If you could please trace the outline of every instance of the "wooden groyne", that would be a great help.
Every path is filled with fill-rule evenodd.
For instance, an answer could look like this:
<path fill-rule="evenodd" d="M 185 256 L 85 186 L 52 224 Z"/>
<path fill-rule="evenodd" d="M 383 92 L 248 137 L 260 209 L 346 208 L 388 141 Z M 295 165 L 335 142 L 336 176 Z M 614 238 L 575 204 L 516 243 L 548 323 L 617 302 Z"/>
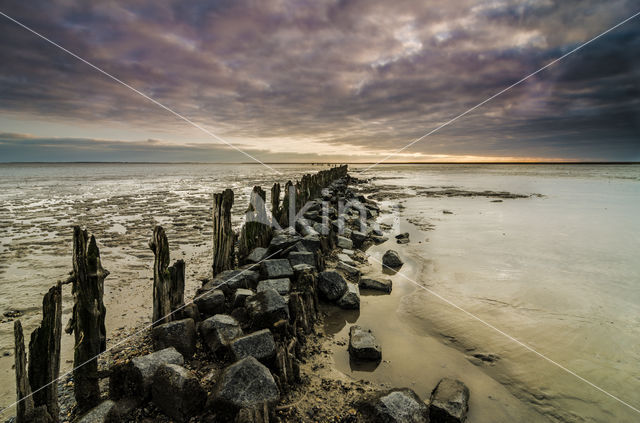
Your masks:
<path fill-rule="evenodd" d="M 291 405 L 283 406 L 279 401 L 305 383 L 300 367 L 308 358 L 308 347 L 320 321 L 319 304 L 323 301 L 345 309 L 360 309 L 360 288 L 391 292 L 391 282 L 360 278 L 360 271 L 348 257 L 355 257 L 354 249 L 365 251 L 367 247 L 388 240 L 377 230 L 362 231 L 361 216 L 374 228 L 379 208 L 374 202 L 356 194 L 349 186 L 354 181 L 347 173 L 347 166 L 337 166 L 283 185 L 276 183 L 271 187 L 269 204 L 263 188 L 254 186 L 245 214 L 245 222 L 237 233 L 232 229 L 231 214 L 235 193 L 229 189 L 213 195 L 212 220 L 212 273 L 190 302 L 184 299 L 186 262 L 179 260 L 170 266 L 169 241 L 163 228 L 157 225 L 148 244 L 154 253 L 153 316 L 149 324 L 154 352 L 115 363 L 105 372 L 109 379 L 109 392 L 100 392 L 97 356 L 106 349 L 106 333 L 104 325 L 103 284 L 108 272 L 102 268 L 97 242 L 79 227 L 74 228 L 73 281 L 74 309 L 68 331 L 75 334 L 74 366 L 75 420 L 81 423 L 128 421 L 191 421 L 252 423 L 289 420 Z M 15 327 L 17 392 L 19 400 L 17 422 L 32 421 L 37 412 L 41 421 L 57 421 L 57 393 L 52 389 L 38 389 L 57 385 L 60 337 L 59 322 L 61 296 L 59 283 L 45 297 L 42 326 L 37 330 L 35 352 L 27 364 L 21 325 L 18 320 Z M 385 415 L 386 403 L 392 411 L 413 407 L 414 422 L 428 422 L 430 410 L 411 390 L 396 390 L 361 400 L 356 421 L 401 421 Z M 382 353 L 371 331 L 353 326 L 349 348 L 352 358 L 379 361 Z M 444 404 L 449 394 L 465 399 L 465 387 L 445 384 Z M 32 363 L 47 370 L 32 381 L 31 374 Z M 41 345 L 59 352 L 51 358 L 44 357 Z M 464 421 L 467 400 L 457 408 L 465 412 L 450 421 Z M 362 208 L 344 207 L 344 203 L 358 203 Z M 336 261 L 336 245 L 344 257 Z M 443 418 L 450 419 L 450 413 L 445 410 Z"/>

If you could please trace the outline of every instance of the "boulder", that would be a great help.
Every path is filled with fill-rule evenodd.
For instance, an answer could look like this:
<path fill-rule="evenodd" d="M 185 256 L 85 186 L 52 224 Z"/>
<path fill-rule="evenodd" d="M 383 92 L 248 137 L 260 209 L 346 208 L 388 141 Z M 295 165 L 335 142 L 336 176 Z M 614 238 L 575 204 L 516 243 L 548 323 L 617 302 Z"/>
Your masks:
<path fill-rule="evenodd" d="M 344 309 L 360 309 L 360 295 L 359 290 L 357 285 L 352 283 L 347 283 L 347 291 L 343 295 L 337 302 L 337 305 Z"/>
<path fill-rule="evenodd" d="M 200 332 L 205 345 L 214 353 L 220 349 L 226 347 L 235 339 L 243 335 L 243 332 L 239 322 L 231 316 L 222 314 L 218 314 L 205 320 L 200 326 Z"/>
<path fill-rule="evenodd" d="M 364 278 L 360 278 L 359 285 L 360 289 L 374 290 L 389 293 L 392 291 L 392 281 L 389 279 L 380 279 Z"/>
<path fill-rule="evenodd" d="M 307 235 L 301 241 L 304 248 L 308 251 L 313 253 L 317 253 L 323 249 L 323 245 L 319 235 Z"/>
<path fill-rule="evenodd" d="M 328 301 L 334 301 L 342 297 L 347 290 L 347 284 L 344 278 L 337 271 L 324 271 L 319 274 L 317 285 L 319 291 Z"/>
<path fill-rule="evenodd" d="M 351 358 L 355 360 L 372 361 L 380 361 L 382 357 L 382 354 L 380 346 L 376 344 L 376 340 L 371 330 L 364 329 L 357 325 L 355 325 L 350 328 L 349 337 L 349 345 L 348 350 Z"/>
<path fill-rule="evenodd" d="M 401 267 L 404 263 L 400 258 L 398 253 L 396 251 L 392 250 L 388 250 L 383 256 L 382 262 L 384 266 L 391 268 L 397 268 Z"/>
<path fill-rule="evenodd" d="M 195 351 L 196 341 L 196 330 L 195 323 L 193 319 L 188 318 L 163 324 L 155 327 L 152 330 L 153 345 L 155 350 L 161 350 L 169 347 L 173 347 L 184 356 L 191 357 Z"/>
<path fill-rule="evenodd" d="M 210 291 L 206 291 L 202 293 L 196 295 L 194 302 L 197 306 L 200 313 L 206 317 L 208 317 L 220 313 L 224 313 L 225 297 L 224 293 L 220 290 L 214 290 Z"/>
<path fill-rule="evenodd" d="M 368 237 L 367 234 L 359 231 L 352 231 L 351 235 L 351 239 L 356 247 L 361 247 Z"/>
<path fill-rule="evenodd" d="M 336 268 L 342 271 L 346 274 L 353 278 L 359 278 L 360 272 L 356 267 L 347 264 L 341 261 L 337 264 Z"/>
<path fill-rule="evenodd" d="M 405 388 L 403 389 L 396 389 L 377 395 L 373 398 L 365 402 L 362 408 L 367 419 L 366 421 L 372 421 L 384 423 L 429 423 L 429 411 L 427 406 L 412 389 Z"/>
<path fill-rule="evenodd" d="M 252 326 L 258 328 L 269 328 L 275 323 L 281 320 L 289 320 L 289 309 L 284 299 L 278 292 L 271 288 L 268 288 L 247 299 L 245 303 L 245 307 L 248 313 L 250 320 Z"/>
<path fill-rule="evenodd" d="M 235 308 L 239 307 L 243 307 L 247 298 L 252 296 L 253 295 L 254 295 L 253 291 L 246 289 L 241 288 L 241 289 L 236 290 L 233 300 L 233 307 Z"/>
<path fill-rule="evenodd" d="M 242 408 L 255 406 L 264 403 L 275 404 L 279 399 L 280 395 L 279 390 L 273 377 L 269 370 L 254 357 L 247 357 L 231 365 L 225 369 L 219 378 L 211 397 L 211 406 L 222 409 L 229 407 L 234 410 L 238 410 Z"/>
<path fill-rule="evenodd" d="M 350 256 L 344 253 L 340 253 L 336 255 L 339 261 L 344 263 L 350 266 L 355 266 L 356 264 Z"/>
<path fill-rule="evenodd" d="M 373 242 L 377 245 L 381 244 L 387 241 L 388 241 L 389 238 L 385 236 L 372 235 L 371 237 L 370 237 Z"/>
<path fill-rule="evenodd" d="M 264 277 L 269 279 L 286 278 L 293 276 L 293 271 L 288 259 L 271 259 L 270 260 L 266 260 L 261 263 L 261 273 Z"/>
<path fill-rule="evenodd" d="M 276 279 L 269 279 L 258 282 L 257 291 L 258 293 L 266 290 L 267 289 L 273 289 L 277 291 L 281 295 L 285 295 L 289 294 L 291 287 L 291 283 L 289 278 L 280 278 Z"/>
<path fill-rule="evenodd" d="M 311 252 L 290 252 L 288 256 L 289 261 L 292 267 L 298 264 L 307 264 L 315 267 L 315 254 Z"/>
<path fill-rule="evenodd" d="M 255 247 L 251 252 L 246 258 L 246 261 L 250 263 L 258 263 L 266 257 L 268 256 L 268 252 L 267 248 L 259 247 Z"/>
<path fill-rule="evenodd" d="M 330 231 L 330 229 L 329 225 L 321 223 L 316 222 L 313 226 L 314 230 L 319 234 L 325 236 L 329 235 Z"/>
<path fill-rule="evenodd" d="M 200 321 L 200 313 L 198 308 L 196 304 L 192 302 L 186 304 L 181 311 L 182 318 L 189 318 L 193 319 L 196 323 Z"/>
<path fill-rule="evenodd" d="M 337 241 L 336 245 L 340 248 L 345 249 L 352 249 L 353 247 L 353 243 L 351 239 L 339 235 L 338 237 L 337 235 Z"/>
<path fill-rule="evenodd" d="M 206 400 L 206 394 L 201 386 L 197 377 L 191 372 L 183 367 L 173 364 L 164 364 L 156 372 L 153 379 L 152 394 L 152 401 L 164 414 L 179 422 L 185 422 L 192 416 L 200 412 Z"/>
<path fill-rule="evenodd" d="M 276 230 L 272 239 L 269 245 L 268 250 L 269 254 L 273 254 L 280 253 L 297 243 L 301 238 L 295 231 L 292 227 L 280 230 Z"/>
<path fill-rule="evenodd" d="M 409 238 L 401 238 L 396 240 L 397 244 L 408 244 L 410 242 Z"/>
<path fill-rule="evenodd" d="M 143 356 L 135 357 L 128 362 L 116 365 L 112 369 L 109 384 L 109 392 L 112 399 L 129 398 L 137 398 L 142 400 L 146 399 L 150 396 L 153 377 L 156 371 L 161 365 L 168 364 L 184 365 L 184 358 L 175 348 L 171 347 Z"/>
<path fill-rule="evenodd" d="M 351 249 L 342 249 L 342 253 L 348 256 L 349 257 L 353 257 L 355 255 L 355 251 Z"/>
<path fill-rule="evenodd" d="M 111 400 L 105 400 L 89 411 L 76 422 L 79 423 L 109 423 L 118 421 L 115 417 L 113 412 L 116 407 L 116 403 Z"/>
<path fill-rule="evenodd" d="M 463 382 L 454 379 L 444 378 L 439 381 L 431 394 L 429 410 L 430 418 L 432 423 L 461 423 L 465 421 L 468 414 L 469 390 Z"/>
<path fill-rule="evenodd" d="M 250 356 L 255 358 L 263 362 L 267 363 L 275 357 L 276 351 L 276 347 L 273 335 L 269 329 L 263 329 L 236 339 L 230 344 L 230 348 L 235 360 L 237 361 Z"/>
<path fill-rule="evenodd" d="M 408 239 L 410 235 L 408 232 L 404 232 L 406 233 L 397 234 L 395 237 L 397 240 L 406 238 Z"/>
<path fill-rule="evenodd" d="M 257 271 L 246 269 L 240 270 L 239 268 L 234 270 L 227 270 L 216 275 L 214 279 L 203 286 L 200 291 L 209 290 L 209 291 L 218 289 L 222 291 L 227 295 L 234 292 L 238 289 L 243 288 L 253 288 L 259 279 L 259 275 Z"/>

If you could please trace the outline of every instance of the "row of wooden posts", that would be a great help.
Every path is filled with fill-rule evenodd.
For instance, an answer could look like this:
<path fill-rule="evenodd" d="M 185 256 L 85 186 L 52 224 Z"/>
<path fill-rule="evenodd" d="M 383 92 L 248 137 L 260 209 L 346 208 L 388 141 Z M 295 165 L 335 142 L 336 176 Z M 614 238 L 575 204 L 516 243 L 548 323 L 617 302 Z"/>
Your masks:
<path fill-rule="evenodd" d="M 22 326 L 19 319 L 14 324 L 16 389 L 17 393 L 16 422 L 59 422 L 58 386 L 62 324 L 62 284 L 71 283 L 74 301 L 73 312 L 65 331 L 74 334 L 73 386 L 78 412 L 82 413 L 97 405 L 100 401 L 98 365 L 97 357 L 106 350 L 105 306 L 103 302 L 104 280 L 110 273 L 102 267 L 99 250 L 94 236 L 89 237 L 87 231 L 75 226 L 73 232 L 73 271 L 68 279 L 51 287 L 43 299 L 41 324 L 31 334 L 27 359 Z M 321 195 L 321 189 L 347 174 L 347 165 L 342 165 L 304 176 L 294 184 L 290 181 L 284 185 L 284 198 L 280 202 L 281 186 L 276 182 L 271 189 L 271 219 L 267 218 L 265 206 L 266 192 L 257 186 L 253 188 L 246 221 L 238 235 L 231 227 L 231 211 L 235 194 L 229 189 L 213 195 L 213 275 L 232 268 L 243 260 L 254 248 L 268 246 L 274 227 L 286 227 L 306 202 Z M 149 245 L 154 253 L 153 324 L 157 325 L 181 318 L 182 314 L 176 312 L 184 307 L 185 264 L 182 259 L 169 266 L 169 247 L 164 228 L 157 226 Z"/>

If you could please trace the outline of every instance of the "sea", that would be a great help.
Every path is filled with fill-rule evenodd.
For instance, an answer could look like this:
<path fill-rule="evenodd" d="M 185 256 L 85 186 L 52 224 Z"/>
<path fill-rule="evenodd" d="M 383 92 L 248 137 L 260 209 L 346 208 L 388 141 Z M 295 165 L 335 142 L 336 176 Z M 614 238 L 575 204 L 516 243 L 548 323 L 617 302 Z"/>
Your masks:
<path fill-rule="evenodd" d="M 385 250 L 394 248 L 407 262 L 398 273 L 383 275 L 394 281 L 392 296 L 363 296 L 361 312 L 347 315 L 329 309 L 325 325 L 331 337 L 343 340 L 351 324 L 366 324 L 375 332 L 383 348 L 383 362 L 375 368 L 361 368 L 349 362 L 345 349 L 334 349 L 335 368 L 350 376 L 389 385 L 411 386 L 425 399 L 439 377 L 451 376 L 467 381 L 471 391 L 469 422 L 535 421 L 568 422 L 640 422 L 640 188 L 640 165 L 534 164 L 441 164 L 403 165 L 382 164 L 368 170 L 366 165 L 350 165 L 354 177 L 370 180 L 382 205 L 381 220 L 390 240 L 369 250 L 371 273 L 382 274 L 378 261 Z M 210 274 L 212 194 L 227 188 L 234 189 L 233 225 L 240 227 L 252 187 L 260 184 L 268 193 L 271 185 L 324 169 L 326 165 L 273 165 L 279 173 L 254 164 L 193 164 L 62 163 L 56 164 L 0 164 L 0 315 L 17 309 L 27 335 L 39 324 L 42 295 L 71 271 L 72 226 L 80 225 L 96 236 L 104 267 L 111 272 L 104 285 L 108 332 L 143 325 L 151 319 L 153 255 L 147 244 L 155 225 L 161 224 L 167 232 L 172 258 L 187 261 L 187 296 Z M 15 402 L 13 363 L 13 317 L 2 317 L 0 332 L 0 408 Z M 62 372 L 71 369 L 72 337 L 63 333 Z M 69 286 L 63 288 L 63 326 L 68 320 L 73 302 Z M 393 234 L 410 232 L 410 244 L 396 244 Z M 0 418 L 12 416 L 10 408 Z"/>

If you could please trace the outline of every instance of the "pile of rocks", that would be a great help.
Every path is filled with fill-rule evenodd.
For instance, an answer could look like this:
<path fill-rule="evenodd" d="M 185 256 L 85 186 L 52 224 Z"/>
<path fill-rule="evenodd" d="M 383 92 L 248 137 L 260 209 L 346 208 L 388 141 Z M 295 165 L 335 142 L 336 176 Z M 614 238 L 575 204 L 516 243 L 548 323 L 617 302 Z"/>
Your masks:
<path fill-rule="evenodd" d="M 379 210 L 376 203 L 348 189 L 349 176 L 332 182 L 318 198 L 310 202 L 293 227 L 274 231 L 268 246 L 253 249 L 244 260 L 246 264 L 235 269 L 222 271 L 198 290 L 193 301 L 182 309 L 181 319 L 155 326 L 152 331 L 153 353 L 116 364 L 110 369 L 109 398 L 83 417 L 81 423 L 122 421 L 132 410 L 152 406 L 174 421 L 231 421 L 254 422 L 268 421 L 282 394 L 301 381 L 299 364 L 303 359 L 301 346 L 317 321 L 319 298 L 345 309 L 360 309 L 360 288 L 391 293 L 391 280 L 361 277 L 353 249 L 364 249 L 388 240 L 379 229 L 357 230 L 363 218 L 374 229 Z M 373 416 L 371 421 L 429 421 L 464 421 L 469 393 L 465 386 L 444 380 L 435 388 L 429 408 L 411 390 L 395 390 L 362 401 L 362 415 Z M 355 359 L 381 361 L 382 351 L 370 330 L 354 326 L 350 330 L 349 352 Z M 382 260 L 387 267 L 398 268 L 403 263 L 396 251 L 388 251 Z M 215 362 L 214 370 L 203 376 L 196 364 L 204 359 Z M 337 210 L 352 199 L 362 206 L 339 216 Z M 335 266 L 327 268 L 326 259 L 336 246 L 341 249 Z M 459 420 L 436 420 L 445 415 Z"/>

